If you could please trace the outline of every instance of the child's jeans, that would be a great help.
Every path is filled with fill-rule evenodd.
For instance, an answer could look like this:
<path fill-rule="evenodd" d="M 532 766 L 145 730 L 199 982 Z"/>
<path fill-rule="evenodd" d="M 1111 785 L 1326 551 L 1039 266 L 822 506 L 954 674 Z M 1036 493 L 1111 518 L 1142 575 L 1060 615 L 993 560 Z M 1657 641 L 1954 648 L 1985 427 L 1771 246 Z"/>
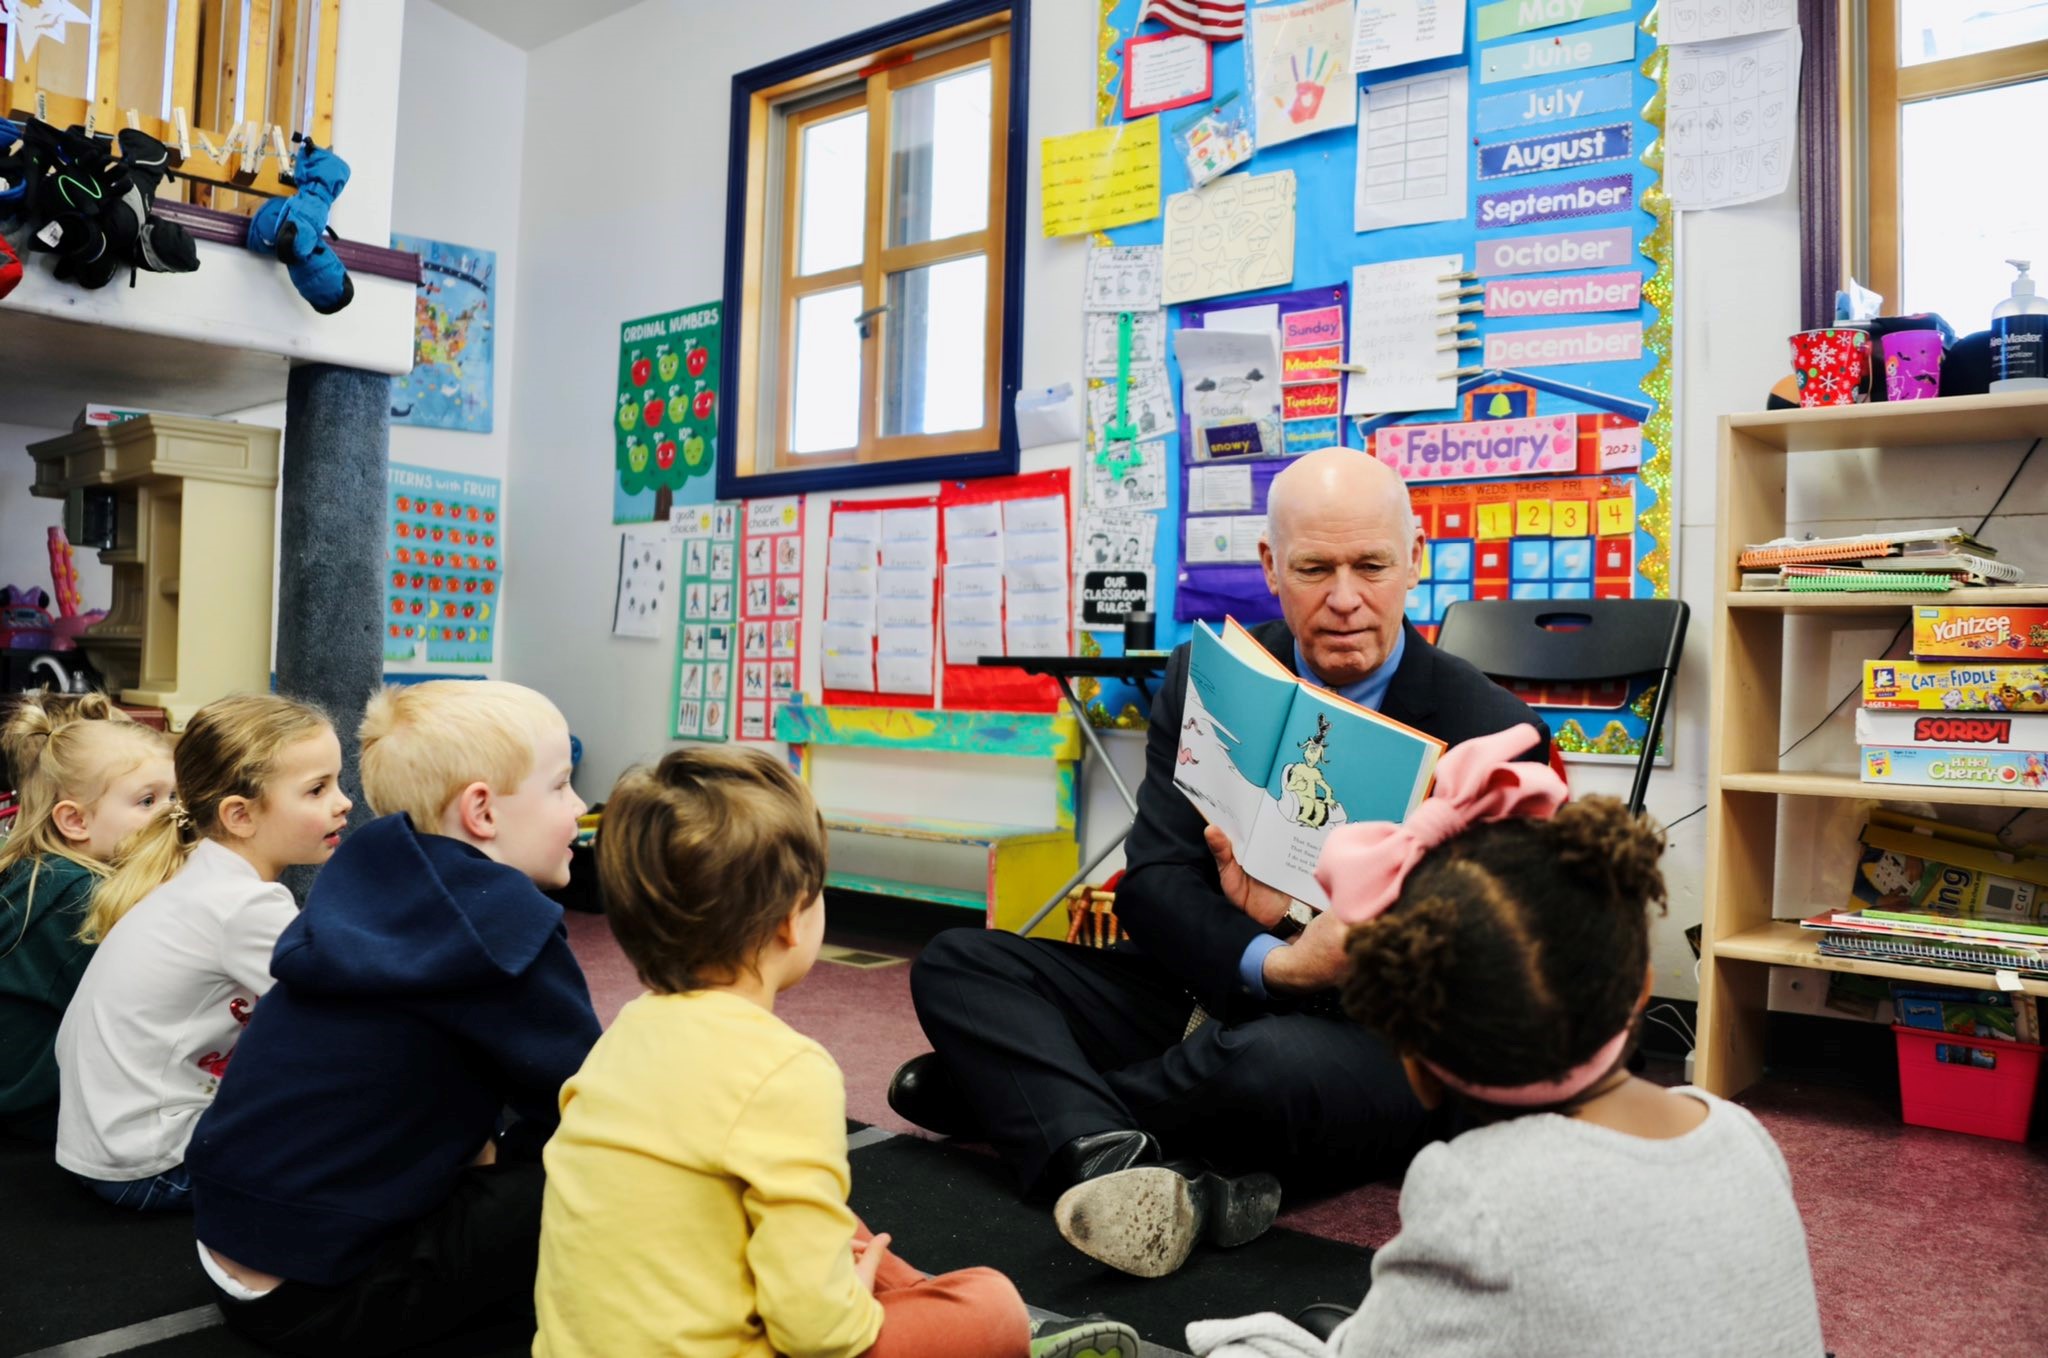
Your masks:
<path fill-rule="evenodd" d="M 97 1196 L 118 1207 L 141 1213 L 189 1212 L 191 1188 L 188 1170 L 181 1164 L 152 1177 L 129 1181 L 98 1180 L 81 1175 L 74 1176 Z"/>
<path fill-rule="evenodd" d="M 1031 1328 L 1028 1310 L 1013 1283 L 1004 1275 L 989 1268 L 972 1268 L 934 1276 L 924 1274 L 891 1253 L 881 1261 L 873 1294 L 885 1309 L 882 1330 L 863 1358 L 1027 1358 Z M 871 1234 L 863 1224 L 855 1239 L 865 1242 Z"/>

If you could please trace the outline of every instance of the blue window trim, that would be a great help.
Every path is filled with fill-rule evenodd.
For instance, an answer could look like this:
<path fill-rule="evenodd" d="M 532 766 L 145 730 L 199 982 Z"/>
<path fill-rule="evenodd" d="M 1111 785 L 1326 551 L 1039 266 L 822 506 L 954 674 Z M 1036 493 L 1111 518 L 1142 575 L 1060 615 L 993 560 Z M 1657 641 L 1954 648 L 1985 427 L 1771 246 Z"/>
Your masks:
<path fill-rule="evenodd" d="M 846 61 L 912 43 L 931 34 L 1004 11 L 1010 11 L 1009 115 L 1007 128 L 1002 343 L 998 446 L 990 450 L 929 457 L 739 475 L 736 463 L 737 430 L 718 440 L 715 493 L 724 500 L 1015 473 L 1019 465 L 1013 401 L 1020 382 L 1024 289 L 1024 217 L 1029 76 L 1029 0 L 953 0 L 739 73 L 733 78 L 729 139 L 720 410 L 737 412 L 740 367 L 752 341 L 755 319 L 745 314 L 742 303 L 749 190 L 748 155 L 753 97 L 760 91 Z M 763 373 L 761 390 L 779 387 L 781 375 Z"/>

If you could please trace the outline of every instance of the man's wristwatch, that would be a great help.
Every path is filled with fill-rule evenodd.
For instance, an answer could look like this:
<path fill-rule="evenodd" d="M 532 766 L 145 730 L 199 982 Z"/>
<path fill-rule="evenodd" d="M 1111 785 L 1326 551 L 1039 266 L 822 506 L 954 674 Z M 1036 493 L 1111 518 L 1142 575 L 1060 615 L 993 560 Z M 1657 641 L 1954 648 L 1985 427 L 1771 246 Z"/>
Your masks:
<path fill-rule="evenodd" d="M 1271 932 L 1284 941 L 1289 941 L 1301 933 L 1314 918 L 1313 908 L 1298 900 L 1291 900 L 1288 910 L 1276 924 Z"/>

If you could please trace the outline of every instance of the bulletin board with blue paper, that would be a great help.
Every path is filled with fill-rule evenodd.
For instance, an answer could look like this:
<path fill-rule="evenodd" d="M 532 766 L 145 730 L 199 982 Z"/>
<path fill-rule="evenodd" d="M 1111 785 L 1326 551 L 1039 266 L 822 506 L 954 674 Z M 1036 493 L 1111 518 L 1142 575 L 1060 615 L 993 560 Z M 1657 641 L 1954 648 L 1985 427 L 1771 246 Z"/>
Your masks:
<path fill-rule="evenodd" d="M 1180 28 L 1191 7 L 1150 0 L 1099 0 L 1098 122 L 1125 127 L 1124 107 L 1167 108 L 1136 145 L 1159 146 L 1160 213 L 1098 231 L 1093 249 L 1117 287 L 1101 287 L 1091 258 L 1089 312 L 1112 313 L 1132 279 L 1156 278 L 1163 315 L 1136 314 L 1142 341 L 1118 368 L 1113 314 L 1090 314 L 1090 488 L 1142 486 L 1156 461 L 1161 497 L 1116 508 L 1165 508 L 1157 555 L 1159 646 L 1178 644 L 1193 619 L 1277 617 L 1255 553 L 1268 487 L 1289 456 L 1337 442 L 1383 459 L 1407 479 L 1429 544 L 1408 618 L 1430 637 L 1457 598 L 1666 597 L 1672 592 L 1671 211 L 1660 184 L 1664 53 L 1654 38 L 1654 0 L 1300 0 L 1202 8 L 1208 39 Z M 1625 759 L 1641 748 L 1649 705 L 1641 690 L 1529 690 L 1572 757 Z M 1127 97 L 1126 43 L 1162 33 L 1207 43 L 1203 59 L 1163 61 L 1147 42 L 1138 99 Z M 1117 424 L 1117 386 L 1147 417 Z M 1173 107 L 1175 77 L 1206 97 Z M 1103 708 L 1131 715 L 1122 692 L 1110 692 Z"/>

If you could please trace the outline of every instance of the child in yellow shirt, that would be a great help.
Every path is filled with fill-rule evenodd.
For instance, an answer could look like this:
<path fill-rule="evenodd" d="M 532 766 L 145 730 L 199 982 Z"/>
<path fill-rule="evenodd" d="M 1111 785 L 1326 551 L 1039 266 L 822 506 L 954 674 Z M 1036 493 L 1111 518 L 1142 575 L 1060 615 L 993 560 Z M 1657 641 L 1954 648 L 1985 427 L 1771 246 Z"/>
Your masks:
<path fill-rule="evenodd" d="M 943 1355 L 952 1358 L 1070 1358 L 1090 1348 L 1102 1358 L 1136 1358 L 1136 1334 L 1113 1321 L 1066 1323 L 1035 1337 L 1018 1291 L 1003 1275 L 981 1267 L 929 1278 L 888 1255 L 888 1235 L 870 1236 L 849 1208 L 843 1077 L 827 1051 L 774 1016 L 775 997 L 809 972 L 824 934 L 825 830 L 807 790 L 783 765 L 756 750 L 695 746 L 624 775 L 606 804 L 596 856 L 611 929 L 650 993 L 629 1003 L 561 1092 L 562 1122 L 547 1147 L 534 1358 L 713 1353 L 800 1358 Z"/>

